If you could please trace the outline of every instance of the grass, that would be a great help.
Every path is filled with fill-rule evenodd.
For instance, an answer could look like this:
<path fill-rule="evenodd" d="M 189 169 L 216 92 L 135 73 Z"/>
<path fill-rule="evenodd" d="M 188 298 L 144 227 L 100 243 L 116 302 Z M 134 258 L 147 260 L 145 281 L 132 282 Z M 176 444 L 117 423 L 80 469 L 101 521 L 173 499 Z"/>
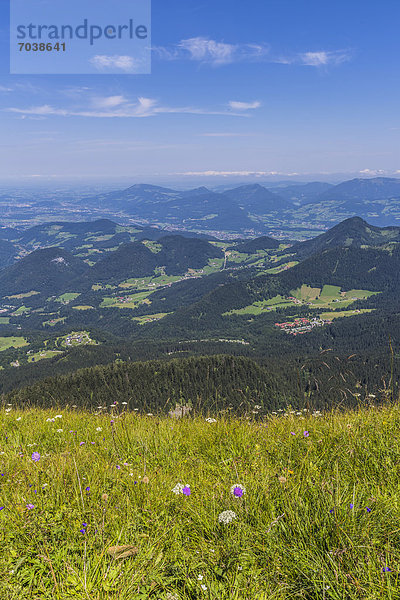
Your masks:
<path fill-rule="evenodd" d="M 28 341 L 23 337 L 16 337 L 10 336 L 12 337 L 0 337 L 0 351 L 2 351 L 6 350 L 11 347 L 18 348 L 29 345 Z"/>
<path fill-rule="evenodd" d="M 119 599 L 244 599 L 283 600 L 295 598 L 314 600 L 399 599 L 400 539 L 399 531 L 400 505 L 398 479 L 400 408 L 396 405 L 383 408 L 360 408 L 346 413 L 330 412 L 325 415 L 289 412 L 267 415 L 260 421 L 219 417 L 212 424 L 199 417 L 175 419 L 126 413 L 116 407 L 91 414 L 70 409 L 58 412 L 29 409 L 22 411 L 8 407 L 0 412 L 1 450 L 0 525 L 0 598 L 5 599 Z M 120 559 L 108 554 L 111 546 L 133 545 L 130 556 Z M 237 517 L 229 524 L 218 523 L 218 515 L 227 510 L 233 510 Z M 190 485 L 190 496 L 171 493 L 178 482 Z M 241 484 L 247 491 L 242 498 L 234 498 L 230 491 L 233 484 Z M 32 452 L 40 452 L 40 461 L 32 462 Z"/>

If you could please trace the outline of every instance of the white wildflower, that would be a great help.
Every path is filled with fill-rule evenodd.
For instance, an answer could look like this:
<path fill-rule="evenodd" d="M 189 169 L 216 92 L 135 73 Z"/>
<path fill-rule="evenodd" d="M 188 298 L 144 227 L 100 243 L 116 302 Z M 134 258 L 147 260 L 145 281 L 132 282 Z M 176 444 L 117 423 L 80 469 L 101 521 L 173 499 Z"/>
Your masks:
<path fill-rule="evenodd" d="M 55 419 L 53 418 L 48 418 L 47 417 L 46 422 L 55 422 Z"/>
<path fill-rule="evenodd" d="M 301 412 L 296 412 L 297 417 L 298 416 L 302 414 Z"/>
<path fill-rule="evenodd" d="M 11 410 L 11 408 L 8 408 L 4 410 L 6 411 L 4 412 L 9 413 Z"/>
<path fill-rule="evenodd" d="M 19 417 L 15 420 L 17 421 L 21 421 L 22 417 Z"/>
<path fill-rule="evenodd" d="M 214 423 L 218 421 L 217 420 L 213 418 L 206 418 L 206 420 L 205 418 L 206 422 L 210 423 Z"/>
<path fill-rule="evenodd" d="M 59 433 L 62 433 L 63 431 L 63 429 L 57 429 L 58 434 Z"/>
<path fill-rule="evenodd" d="M 207 591 L 207 586 L 205 584 L 201 584 L 200 588 L 201 587 L 203 591 Z"/>
<path fill-rule="evenodd" d="M 122 402 L 122 405 L 126 405 L 129 403 L 126 402 Z"/>
<path fill-rule="evenodd" d="M 96 430 L 97 432 L 101 432 L 102 431 L 102 427 L 97 427 Z"/>
<path fill-rule="evenodd" d="M 58 419 L 62 418 L 62 415 L 57 415 L 53 418 Z"/>
<path fill-rule="evenodd" d="M 153 416 L 153 413 L 147 413 L 147 416 Z"/>
<path fill-rule="evenodd" d="M 203 578 L 203 575 L 199 574 L 198 576 L 198 580 L 200 580 L 200 582 Z"/>
<path fill-rule="evenodd" d="M 221 523 L 227 524 L 229 523 L 237 517 L 236 513 L 230 510 L 226 510 L 228 511 L 224 511 L 219 515 L 218 520 Z"/>
<path fill-rule="evenodd" d="M 178 483 L 172 490 L 173 493 L 177 495 L 179 494 L 183 494 L 183 490 L 185 487 L 189 487 L 188 485 L 184 485 L 180 483 Z"/>

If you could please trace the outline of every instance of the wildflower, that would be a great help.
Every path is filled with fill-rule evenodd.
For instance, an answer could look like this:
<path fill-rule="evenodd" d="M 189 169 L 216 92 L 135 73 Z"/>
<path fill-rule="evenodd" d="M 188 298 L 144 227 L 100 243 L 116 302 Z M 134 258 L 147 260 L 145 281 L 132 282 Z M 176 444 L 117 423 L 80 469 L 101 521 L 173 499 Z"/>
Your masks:
<path fill-rule="evenodd" d="M 143 483 L 148 484 L 149 482 L 149 478 L 146 476 L 144 476 L 142 480 Z"/>
<path fill-rule="evenodd" d="M 291 432 L 290 431 L 291 435 L 296 435 L 295 432 Z"/>
<path fill-rule="evenodd" d="M 334 509 L 330 509 L 329 511 L 330 513 L 334 513 Z"/>
<path fill-rule="evenodd" d="M 102 494 L 102 499 L 103 501 L 107 501 L 108 499 L 108 495 L 105 493 Z"/>
<path fill-rule="evenodd" d="M 88 494 L 90 491 L 90 486 L 87 486 L 85 489 L 85 490 Z"/>
<path fill-rule="evenodd" d="M 351 502 L 350 504 L 350 509 L 353 509 L 353 505 L 354 506 Z"/>
<path fill-rule="evenodd" d="M 237 517 L 237 516 L 233 511 L 227 510 L 228 511 L 224 511 L 219 515 L 218 520 L 221 523 L 227 524 L 229 523 Z"/>
<path fill-rule="evenodd" d="M 238 498 L 243 496 L 246 492 L 245 487 L 241 484 L 236 484 L 231 487 L 230 491 L 233 496 Z"/>
<path fill-rule="evenodd" d="M 120 465 L 116 465 L 116 469 L 119 470 L 121 469 L 121 466 Z"/>
<path fill-rule="evenodd" d="M 200 586 L 204 592 L 205 591 L 207 590 L 207 586 L 205 584 L 201 584 L 201 586 Z"/>
<path fill-rule="evenodd" d="M 81 441 L 79 445 L 80 446 L 82 446 L 86 443 L 83 441 Z"/>
<path fill-rule="evenodd" d="M 97 427 L 96 430 L 97 432 L 101 432 L 102 431 L 102 427 Z"/>
<path fill-rule="evenodd" d="M 86 534 L 86 530 L 83 528 L 81 530 L 80 528 L 80 532 L 83 534 Z"/>
<path fill-rule="evenodd" d="M 1 506 L 0 509 L 0 511 L 4 509 L 5 507 L 6 506 Z"/>
<path fill-rule="evenodd" d="M 47 417 L 46 422 L 55 422 L 55 419 L 53 418 L 48 418 Z"/>
<path fill-rule="evenodd" d="M 284 476 L 280 476 L 278 479 L 280 483 L 286 483 L 287 481 L 287 480 Z"/>
<path fill-rule="evenodd" d="M 366 508 L 367 512 L 371 512 L 371 508 L 367 507 Z"/>
<path fill-rule="evenodd" d="M 205 421 L 209 423 L 213 423 L 217 422 L 217 420 L 213 418 L 206 418 Z"/>
<path fill-rule="evenodd" d="M 110 421 L 111 425 L 113 425 L 115 421 L 113 420 Z"/>
<path fill-rule="evenodd" d="M 17 421 L 21 421 L 22 417 L 19 417 L 15 420 Z"/>
<path fill-rule="evenodd" d="M 126 402 L 122 402 L 122 405 L 126 405 L 129 403 Z"/>
<path fill-rule="evenodd" d="M 177 495 L 184 492 L 183 491 L 183 490 L 185 486 L 180 483 L 178 483 L 172 490 L 173 493 Z"/>
<path fill-rule="evenodd" d="M 147 416 L 153 416 L 153 413 L 147 413 Z"/>
<path fill-rule="evenodd" d="M 191 493 L 190 487 L 189 486 L 185 486 L 182 491 L 183 494 L 187 496 L 189 496 Z"/>
<path fill-rule="evenodd" d="M 57 419 L 62 418 L 62 415 L 57 415 L 53 418 Z"/>
<path fill-rule="evenodd" d="M 57 429 L 58 434 L 59 433 L 62 433 L 63 431 L 63 429 Z"/>
<path fill-rule="evenodd" d="M 36 507 L 32 504 L 27 504 L 26 507 L 28 510 L 31 510 L 35 508 Z"/>
<path fill-rule="evenodd" d="M 304 437 L 308 437 L 309 436 L 309 432 L 308 431 L 304 431 Z"/>
<path fill-rule="evenodd" d="M 203 575 L 199 574 L 198 576 L 198 580 L 201 581 L 203 579 Z"/>
<path fill-rule="evenodd" d="M 34 462 L 38 462 L 40 460 L 41 456 L 38 452 L 33 452 L 31 457 Z"/>
<path fill-rule="evenodd" d="M 382 570 L 382 572 L 391 572 L 391 569 L 388 567 L 384 567 Z"/>

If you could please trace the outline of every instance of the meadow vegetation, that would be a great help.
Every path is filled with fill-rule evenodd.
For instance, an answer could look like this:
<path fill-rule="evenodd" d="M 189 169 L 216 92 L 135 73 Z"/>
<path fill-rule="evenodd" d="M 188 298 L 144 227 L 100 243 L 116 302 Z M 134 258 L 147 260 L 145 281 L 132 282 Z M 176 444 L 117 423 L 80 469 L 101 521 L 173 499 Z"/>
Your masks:
<path fill-rule="evenodd" d="M 85 412 L 71 406 L 60 410 L 20 409 L 4 404 L 0 412 L 0 573 L 0 598 L 5 599 L 153 599 L 286 600 L 290 598 L 346 600 L 400 599 L 399 573 L 400 569 L 399 406 L 370 396 L 369 403 L 347 412 L 282 409 L 264 415 L 259 407 L 240 418 L 219 413 L 207 418 L 188 412 L 184 417 L 139 414 L 131 400 Z"/>

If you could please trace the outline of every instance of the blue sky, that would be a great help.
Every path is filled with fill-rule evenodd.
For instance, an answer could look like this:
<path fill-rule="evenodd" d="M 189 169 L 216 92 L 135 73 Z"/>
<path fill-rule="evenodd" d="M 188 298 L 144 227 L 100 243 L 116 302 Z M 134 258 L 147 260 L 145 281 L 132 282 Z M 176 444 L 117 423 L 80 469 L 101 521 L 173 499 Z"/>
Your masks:
<path fill-rule="evenodd" d="M 133 181 L 151 181 L 160 178 L 189 178 L 194 173 L 197 178 L 231 174 L 241 180 L 265 175 L 350 173 L 365 176 L 377 174 L 400 175 L 400 76 L 399 1 L 387 0 L 383 4 L 374 1 L 254 0 L 247 3 L 222 0 L 152 0 L 152 73 L 148 75 L 129 75 L 122 61 L 120 75 L 9 75 L 8 2 L 0 1 L 0 178 L 93 177 L 102 178 L 131 177 Z M 101 14 L 101 1 L 94 3 L 97 13 Z"/>

